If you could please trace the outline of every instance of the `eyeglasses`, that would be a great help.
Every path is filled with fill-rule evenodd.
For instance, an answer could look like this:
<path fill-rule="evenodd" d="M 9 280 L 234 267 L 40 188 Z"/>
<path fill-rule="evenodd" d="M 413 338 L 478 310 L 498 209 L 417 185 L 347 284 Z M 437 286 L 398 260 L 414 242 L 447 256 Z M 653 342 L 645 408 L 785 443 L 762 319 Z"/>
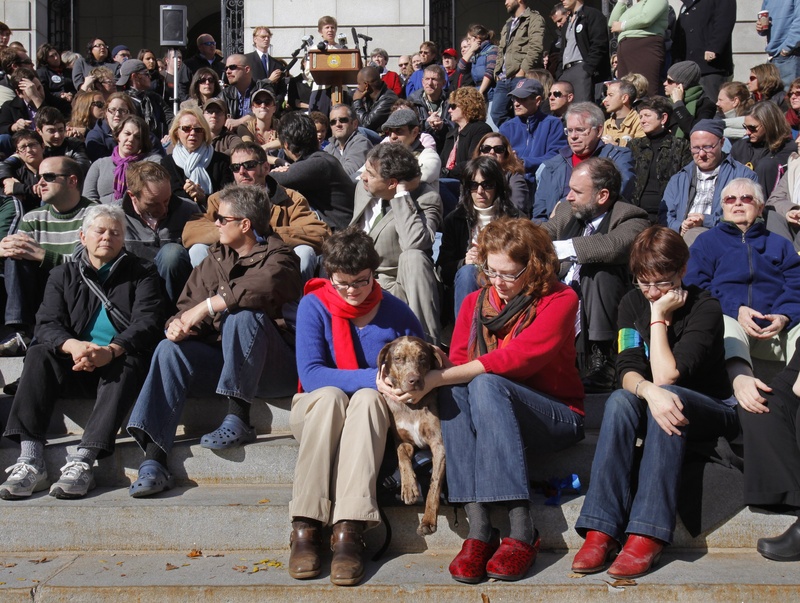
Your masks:
<path fill-rule="evenodd" d="M 672 274 L 668 280 L 650 283 L 644 282 L 640 282 L 638 279 L 634 278 L 633 282 L 634 286 L 637 286 L 641 291 L 646 292 L 653 286 L 663 293 L 675 287 L 673 282 L 674 278 L 677 274 L 677 272 Z"/>
<path fill-rule="evenodd" d="M 106 106 L 105 105 L 104 102 L 100 101 L 94 101 L 90 103 L 90 106 L 95 108 L 102 109 Z"/>
<path fill-rule="evenodd" d="M 179 130 L 185 133 L 189 133 L 194 132 L 195 134 L 204 133 L 204 129 L 199 126 L 193 126 L 185 125 L 183 126 L 179 126 Z"/>
<path fill-rule="evenodd" d="M 207 42 L 202 42 L 201 45 L 206 46 L 215 46 L 217 45 L 215 41 L 205 41 Z"/>
<path fill-rule="evenodd" d="M 744 129 L 750 133 L 754 133 L 759 129 L 760 125 L 761 124 L 743 124 Z"/>
<path fill-rule="evenodd" d="M 690 148 L 691 155 L 697 155 L 702 151 L 706 153 L 710 153 L 719 145 L 721 141 L 718 141 L 716 144 L 710 145 L 694 146 Z"/>
<path fill-rule="evenodd" d="M 266 98 L 262 100 L 255 100 L 251 102 L 254 107 L 259 106 L 272 106 L 274 103 L 273 99 L 269 97 Z"/>
<path fill-rule="evenodd" d="M 244 162 L 238 163 L 232 163 L 230 166 L 231 172 L 238 173 L 243 166 L 247 171 L 255 169 L 258 166 L 263 164 L 265 162 L 258 160 L 249 160 Z"/>
<path fill-rule="evenodd" d="M 369 277 L 362 279 L 357 280 L 350 283 L 338 283 L 332 280 L 334 279 L 329 279 L 332 285 L 336 290 L 341 292 L 345 292 L 349 289 L 354 289 L 358 290 L 367 286 L 372 282 L 372 276 Z"/>
<path fill-rule="evenodd" d="M 62 177 L 68 177 L 68 174 L 46 173 L 39 174 L 40 179 L 41 179 L 48 183 L 54 183 L 57 178 Z"/>
<path fill-rule="evenodd" d="M 488 154 L 492 153 L 499 155 L 505 155 L 508 149 L 506 145 L 481 145 L 479 148 L 479 152 L 482 154 Z"/>
<path fill-rule="evenodd" d="M 244 68 L 241 66 L 233 64 L 232 64 L 230 65 L 226 65 L 225 68 L 226 71 L 235 71 Z"/>
<path fill-rule="evenodd" d="M 95 44 L 91 47 L 94 48 L 108 48 L 108 45 L 104 44 Z"/>
<path fill-rule="evenodd" d="M 40 147 L 39 143 L 37 142 L 30 142 L 32 143 L 24 144 L 17 146 L 17 151 L 25 151 L 34 150 Z"/>
<path fill-rule="evenodd" d="M 565 94 L 559 91 L 551 91 L 550 93 L 550 97 L 557 98 L 561 98 Z"/>
<path fill-rule="evenodd" d="M 330 126 L 334 126 L 340 123 L 342 124 L 346 124 L 350 123 L 351 119 L 348 117 L 341 117 L 339 118 L 331 118 L 330 121 Z"/>
<path fill-rule="evenodd" d="M 222 215 L 215 211 L 213 214 L 214 222 L 216 223 L 218 222 L 225 225 L 231 222 L 244 220 L 245 218 L 236 217 L 232 216 L 226 216 Z"/>
<path fill-rule="evenodd" d="M 450 103 L 448 107 L 448 110 L 454 110 L 458 108 L 458 105 L 454 103 Z"/>
<path fill-rule="evenodd" d="M 793 90 L 789 92 L 789 96 L 792 97 L 796 96 L 800 96 L 800 90 Z"/>
<path fill-rule="evenodd" d="M 738 201 L 740 201 L 744 204 L 750 205 L 756 203 L 755 199 L 753 195 L 746 194 L 741 196 L 731 195 L 725 196 L 723 199 L 723 203 L 730 205 L 734 204 Z"/>
<path fill-rule="evenodd" d="M 398 66 L 401 67 L 406 67 L 410 64 L 407 62 L 403 63 L 398 63 Z"/>
<path fill-rule="evenodd" d="M 121 115 L 125 115 L 129 114 L 129 110 L 126 108 L 115 108 L 107 107 L 107 112 L 115 115 L 117 114 Z"/>
<path fill-rule="evenodd" d="M 569 136 L 573 134 L 580 136 L 583 136 L 589 133 L 593 129 L 590 127 L 578 127 L 574 128 L 564 128 L 565 135 Z"/>
<path fill-rule="evenodd" d="M 215 82 L 215 78 L 209 77 L 205 77 L 198 79 L 198 83 L 203 84 L 212 84 Z"/>
<path fill-rule="evenodd" d="M 496 183 L 489 181 L 486 180 L 482 181 L 470 181 L 469 186 L 469 191 L 476 192 L 481 186 L 484 191 L 492 191 L 496 189 Z"/>
<path fill-rule="evenodd" d="M 490 269 L 484 264 L 481 268 L 482 272 L 490 279 L 499 278 L 506 282 L 513 282 L 517 281 L 527 268 L 527 265 L 520 271 L 514 275 L 506 274 L 502 274 Z"/>

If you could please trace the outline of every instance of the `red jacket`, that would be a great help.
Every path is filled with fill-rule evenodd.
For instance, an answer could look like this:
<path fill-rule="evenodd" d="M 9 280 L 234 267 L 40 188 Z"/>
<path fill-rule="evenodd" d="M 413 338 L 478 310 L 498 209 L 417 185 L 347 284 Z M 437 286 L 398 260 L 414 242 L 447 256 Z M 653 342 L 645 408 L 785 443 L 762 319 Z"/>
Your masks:
<path fill-rule="evenodd" d="M 388 88 L 400 96 L 402 89 L 402 83 L 399 74 L 395 72 L 391 71 L 387 71 L 381 78 Z"/>
<path fill-rule="evenodd" d="M 575 412 L 583 415 L 584 390 L 576 365 L 575 334 L 574 330 L 575 316 L 578 309 L 578 296 L 569 286 L 559 283 L 551 294 L 543 298 L 539 303 L 535 320 L 504 347 L 497 349 L 478 358 L 488 373 L 500 375 L 562 402 Z M 479 291 L 472 293 L 464 300 L 456 322 L 451 341 L 450 359 L 457 365 L 469 362 L 467 350 L 470 330 Z"/>

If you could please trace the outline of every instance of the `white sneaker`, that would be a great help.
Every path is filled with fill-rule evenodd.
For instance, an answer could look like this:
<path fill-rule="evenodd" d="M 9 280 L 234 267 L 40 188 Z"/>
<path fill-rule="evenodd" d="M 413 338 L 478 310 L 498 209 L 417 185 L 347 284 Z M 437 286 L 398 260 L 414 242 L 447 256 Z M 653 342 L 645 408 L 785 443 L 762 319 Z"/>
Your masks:
<path fill-rule="evenodd" d="M 10 473 L 9 478 L 0 487 L 0 498 L 7 500 L 12 500 L 30 497 L 32 493 L 47 489 L 49 483 L 46 468 L 43 463 L 39 466 L 32 464 L 33 459 L 28 457 L 20 457 L 16 464 L 6 469 L 6 473 Z"/>
<path fill-rule="evenodd" d="M 95 488 L 95 481 L 91 466 L 83 460 L 83 457 L 69 455 L 67 458 L 67 462 L 61 469 L 61 478 L 51 486 L 49 495 L 61 499 L 66 499 L 79 498 L 84 496 L 91 490 Z"/>

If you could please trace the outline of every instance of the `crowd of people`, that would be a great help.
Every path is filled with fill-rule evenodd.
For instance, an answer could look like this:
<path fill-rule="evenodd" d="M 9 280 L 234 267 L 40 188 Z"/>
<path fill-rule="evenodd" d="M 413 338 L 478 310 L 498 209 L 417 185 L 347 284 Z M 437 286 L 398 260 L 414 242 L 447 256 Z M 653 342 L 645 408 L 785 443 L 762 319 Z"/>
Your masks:
<path fill-rule="evenodd" d="M 437 387 L 450 503 L 465 506 L 470 533 L 448 570 L 456 581 L 519 580 L 528 574 L 541 544 L 531 517 L 529 467 L 540 451 L 561 451 L 584 438 L 584 394 L 609 392 L 586 497 L 575 528 L 586 541 L 573 560 L 572 571 L 632 578 L 648 573 L 674 537 L 684 455 L 691 444 L 744 439 L 744 503 L 796 516 L 800 510 L 800 357 L 795 352 L 800 334 L 800 33 L 800 4 L 765 0 L 755 30 L 766 38 L 769 61 L 751 68 L 749 82 L 733 82 L 732 38 L 736 9 L 734 0 L 687 0 L 677 17 L 666 0 L 619 1 L 608 16 L 578 0 L 563 0 L 544 17 L 520 0 L 503 0 L 508 17 L 499 35 L 476 23 L 452 49 L 426 40 L 392 72 L 387 51 L 377 47 L 343 96 L 314 80 L 307 59 L 293 78 L 285 61 L 271 55 L 271 28 L 253 28 L 253 52 L 223 57 L 209 33 L 197 37 L 197 54 L 186 60 L 173 49 L 165 57 L 92 38 L 83 56 L 43 43 L 34 62 L 0 22 L 0 256 L 3 260 L 6 337 L 0 355 L 26 357 L 4 433 L 21 451 L 0 491 L 2 500 L 24 499 L 44 489 L 57 498 L 81 498 L 95 487 L 94 462 L 110 454 L 123 421 L 144 455 L 129 495 L 151 497 L 175 486 L 168 459 L 183 410 L 192 395 L 216 393 L 228 407 L 218 428 L 200 438 L 201 446 L 219 451 L 255 442 L 249 411 L 255 398 L 293 396 L 290 423 L 300 445 L 293 486 L 289 574 L 300 580 L 320 575 L 323 531 L 332 526 L 331 582 L 353 586 L 365 577 L 363 532 L 381 523 L 376 487 L 391 419 L 384 397 L 412 405 Z M 56 399 L 76 393 L 97 398 L 78 445 L 51 485 L 44 459 L 45 435 Z M 382 346 L 405 334 L 436 344 L 439 363 L 414 392 L 395 389 L 376 363 Z M 758 552 L 772 560 L 800 560 L 800 518 L 782 535 L 758 540 Z M 342 48 L 335 17 L 319 18 L 320 53 Z M 769 385 L 754 370 L 754 358 L 786 365 Z M 507 512 L 510 531 L 502 540 L 489 515 L 495 505 Z M 558 39 L 545 48 L 545 18 L 556 24 Z"/>

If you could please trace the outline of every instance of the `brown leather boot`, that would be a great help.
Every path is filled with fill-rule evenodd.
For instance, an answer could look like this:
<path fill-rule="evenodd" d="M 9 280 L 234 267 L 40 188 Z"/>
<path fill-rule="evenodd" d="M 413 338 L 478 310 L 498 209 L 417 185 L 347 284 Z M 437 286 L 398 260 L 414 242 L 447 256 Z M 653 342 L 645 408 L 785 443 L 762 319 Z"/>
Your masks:
<path fill-rule="evenodd" d="M 321 541 L 321 526 L 320 522 L 304 521 L 293 521 L 292 525 L 293 529 L 290 539 L 289 575 L 296 579 L 309 579 L 319 575 L 321 567 L 320 557 Z"/>
<path fill-rule="evenodd" d="M 331 547 L 333 554 L 330 578 L 334 585 L 349 586 L 358 584 L 362 579 L 365 572 L 364 562 L 362 557 L 365 547 L 362 537 L 364 526 L 363 522 L 343 520 L 334 525 L 331 540 Z"/>

